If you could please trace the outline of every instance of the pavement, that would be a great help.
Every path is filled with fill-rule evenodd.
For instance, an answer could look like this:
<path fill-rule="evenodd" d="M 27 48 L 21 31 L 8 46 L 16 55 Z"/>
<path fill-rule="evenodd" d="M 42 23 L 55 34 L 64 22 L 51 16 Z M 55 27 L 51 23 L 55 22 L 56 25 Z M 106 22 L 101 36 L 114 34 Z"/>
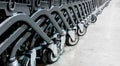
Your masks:
<path fill-rule="evenodd" d="M 66 46 L 65 51 L 58 61 L 56 63 L 49 65 L 44 65 L 47 66 L 120 66 L 120 0 L 112 0 L 107 8 L 104 9 L 101 15 L 98 16 L 98 19 L 96 23 L 89 26 L 87 34 L 83 37 L 80 37 L 80 41 L 79 42 L 76 46 L 72 47 L 67 47 Z"/>

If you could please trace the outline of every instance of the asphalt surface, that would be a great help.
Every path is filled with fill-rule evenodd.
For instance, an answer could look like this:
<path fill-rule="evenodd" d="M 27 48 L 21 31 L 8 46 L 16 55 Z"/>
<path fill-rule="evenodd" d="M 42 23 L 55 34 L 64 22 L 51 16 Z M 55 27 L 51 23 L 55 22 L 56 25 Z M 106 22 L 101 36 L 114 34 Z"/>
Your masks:
<path fill-rule="evenodd" d="M 64 54 L 61 57 L 56 63 L 49 65 L 43 65 L 46 66 L 120 66 L 120 0 L 112 0 L 108 7 L 104 9 L 104 10 L 101 15 L 98 16 L 98 19 L 96 23 L 89 26 L 87 34 L 83 37 L 80 37 L 80 41 L 79 42 L 76 46 L 72 47 L 66 47 L 65 50 Z"/>

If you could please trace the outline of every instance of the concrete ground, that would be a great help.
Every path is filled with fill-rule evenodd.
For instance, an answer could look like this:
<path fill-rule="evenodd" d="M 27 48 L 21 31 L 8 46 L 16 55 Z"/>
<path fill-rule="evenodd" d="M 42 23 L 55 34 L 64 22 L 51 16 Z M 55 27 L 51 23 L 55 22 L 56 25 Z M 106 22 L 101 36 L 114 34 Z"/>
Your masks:
<path fill-rule="evenodd" d="M 66 46 L 65 51 L 61 57 L 58 61 L 58 62 L 55 63 L 50 65 L 45 65 L 48 66 L 120 66 L 120 0 L 112 0 L 108 7 L 104 9 L 103 13 L 102 14 L 98 16 L 98 21 L 94 24 L 93 24 L 90 26 L 89 26 L 87 34 L 83 37 L 82 37 L 77 45 L 73 47 L 67 47 Z"/>

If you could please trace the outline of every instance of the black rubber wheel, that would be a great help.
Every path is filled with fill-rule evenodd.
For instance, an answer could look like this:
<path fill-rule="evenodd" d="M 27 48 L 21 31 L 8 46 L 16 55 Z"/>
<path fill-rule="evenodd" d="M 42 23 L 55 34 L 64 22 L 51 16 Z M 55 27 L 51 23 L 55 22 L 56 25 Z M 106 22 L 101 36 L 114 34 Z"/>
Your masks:
<path fill-rule="evenodd" d="M 8 10 L 13 11 L 14 11 L 16 6 L 16 2 L 14 0 L 12 3 L 12 0 L 9 0 L 9 2 L 7 6 L 8 8 Z"/>
<path fill-rule="evenodd" d="M 91 23 L 95 23 L 97 21 L 97 17 L 94 15 L 92 15 L 91 22 Z"/>
<path fill-rule="evenodd" d="M 77 31 L 79 32 L 77 32 L 79 36 L 84 36 L 87 32 L 87 27 L 84 26 L 81 31 L 81 29 L 80 27 Z"/>
<path fill-rule="evenodd" d="M 75 41 L 72 40 L 70 36 L 67 36 L 66 45 L 70 46 L 74 46 L 78 43 L 79 39 L 79 37 L 76 33 L 75 37 Z"/>
<path fill-rule="evenodd" d="M 57 46 L 57 50 L 54 51 L 57 51 L 58 54 L 56 56 L 54 55 L 52 50 L 48 48 L 44 49 L 43 52 L 43 59 L 42 59 L 44 63 L 46 63 L 51 64 L 55 62 L 59 59 L 60 55 L 60 53 L 62 53 L 60 48 L 61 42 L 61 38 L 60 40 L 61 36 L 59 35 L 58 34 L 56 38 L 52 38 L 52 39 Z M 63 49 L 64 49 L 64 48 L 63 47 Z"/>
<path fill-rule="evenodd" d="M 41 5 L 40 0 L 36 0 L 35 2 L 35 6 L 38 7 Z"/>
<path fill-rule="evenodd" d="M 61 57 L 59 55 L 55 57 L 51 51 L 49 51 L 48 54 L 48 58 L 47 62 L 50 64 L 55 62 Z"/>
<path fill-rule="evenodd" d="M 44 54 L 43 58 L 43 62 L 50 64 L 55 63 L 60 57 L 60 55 L 54 56 L 53 52 L 50 50 L 45 50 L 43 56 Z"/>

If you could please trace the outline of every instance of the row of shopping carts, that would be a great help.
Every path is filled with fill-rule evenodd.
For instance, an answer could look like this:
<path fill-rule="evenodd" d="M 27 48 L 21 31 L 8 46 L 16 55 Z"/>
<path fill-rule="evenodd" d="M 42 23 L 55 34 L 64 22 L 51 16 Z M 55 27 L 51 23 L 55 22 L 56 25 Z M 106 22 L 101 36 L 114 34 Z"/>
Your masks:
<path fill-rule="evenodd" d="M 2 64 L 4 66 L 36 66 L 37 63 L 53 63 L 57 61 L 60 57 L 64 50 L 65 46 L 73 46 L 77 44 L 79 40 L 79 37 L 83 36 L 86 34 L 88 26 L 92 23 L 95 23 L 99 14 L 102 13 L 103 9 L 109 4 L 110 0 L 0 0 L 0 64 Z"/>

